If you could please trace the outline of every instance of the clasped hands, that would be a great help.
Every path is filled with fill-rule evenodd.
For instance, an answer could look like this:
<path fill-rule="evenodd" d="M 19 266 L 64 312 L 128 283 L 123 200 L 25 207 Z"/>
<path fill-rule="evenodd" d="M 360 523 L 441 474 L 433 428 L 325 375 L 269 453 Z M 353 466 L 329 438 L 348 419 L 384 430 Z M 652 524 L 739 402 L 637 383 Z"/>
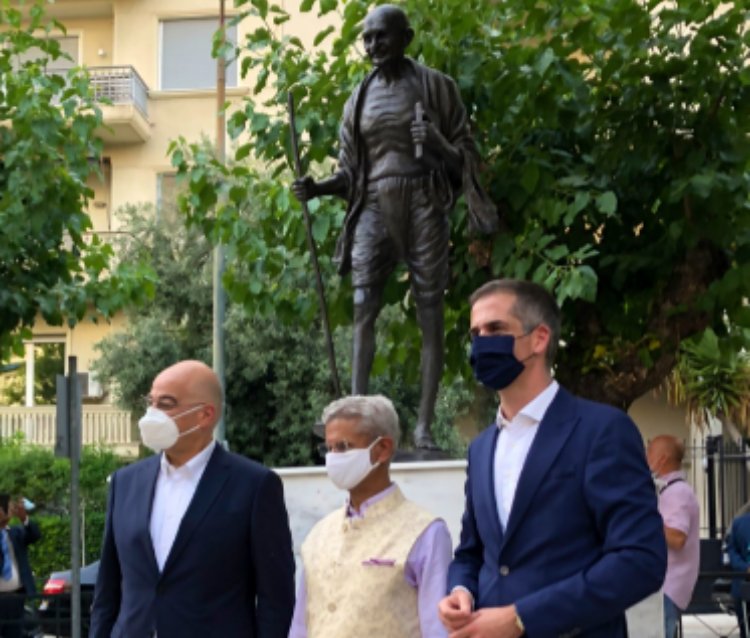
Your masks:
<path fill-rule="evenodd" d="M 486 608 L 476 611 L 472 611 L 472 599 L 469 593 L 461 589 L 457 589 L 441 600 L 438 607 L 439 616 L 441 621 L 450 633 L 448 638 L 519 638 L 522 634 L 516 623 L 516 611 L 513 605 L 501 607 Z"/>

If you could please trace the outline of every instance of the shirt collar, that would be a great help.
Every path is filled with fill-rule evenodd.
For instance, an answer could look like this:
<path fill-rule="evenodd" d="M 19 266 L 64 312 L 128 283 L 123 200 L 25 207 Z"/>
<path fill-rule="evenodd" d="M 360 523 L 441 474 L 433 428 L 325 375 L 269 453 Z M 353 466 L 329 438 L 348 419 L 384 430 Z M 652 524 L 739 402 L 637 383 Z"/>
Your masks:
<path fill-rule="evenodd" d="M 203 471 L 207 465 L 216 445 L 216 440 L 209 443 L 206 447 L 180 467 L 175 467 L 170 464 L 165 453 L 162 452 L 160 461 L 162 474 L 169 477 L 177 474 L 189 477 L 199 476 Z"/>
<path fill-rule="evenodd" d="M 346 513 L 347 518 L 364 518 L 367 509 L 373 505 L 380 501 L 391 493 L 396 489 L 396 483 L 391 483 L 390 486 L 366 500 L 362 502 L 358 511 L 353 508 L 352 507 L 349 500 L 347 500 Z"/>
<path fill-rule="evenodd" d="M 505 427 L 515 422 L 518 417 L 522 417 L 521 421 L 529 425 L 535 425 L 541 422 L 548 409 L 555 397 L 559 388 L 558 382 L 553 379 L 547 387 L 522 408 L 514 418 L 509 421 L 502 415 L 502 406 L 498 407 L 496 422 L 499 427 Z"/>
<path fill-rule="evenodd" d="M 671 472 L 662 476 L 658 477 L 660 480 L 666 484 L 673 480 L 680 479 L 685 479 L 686 475 L 682 470 L 677 470 L 672 472 Z"/>

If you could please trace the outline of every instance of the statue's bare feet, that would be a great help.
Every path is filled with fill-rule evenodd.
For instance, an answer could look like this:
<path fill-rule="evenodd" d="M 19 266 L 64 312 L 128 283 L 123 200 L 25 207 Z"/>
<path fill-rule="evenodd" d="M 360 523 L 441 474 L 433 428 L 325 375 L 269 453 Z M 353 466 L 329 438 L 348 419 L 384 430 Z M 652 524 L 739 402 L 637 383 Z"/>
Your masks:
<path fill-rule="evenodd" d="M 434 441 L 428 427 L 422 423 L 418 423 L 415 428 L 414 435 L 414 444 L 417 449 L 426 450 L 440 450 L 439 446 Z"/>

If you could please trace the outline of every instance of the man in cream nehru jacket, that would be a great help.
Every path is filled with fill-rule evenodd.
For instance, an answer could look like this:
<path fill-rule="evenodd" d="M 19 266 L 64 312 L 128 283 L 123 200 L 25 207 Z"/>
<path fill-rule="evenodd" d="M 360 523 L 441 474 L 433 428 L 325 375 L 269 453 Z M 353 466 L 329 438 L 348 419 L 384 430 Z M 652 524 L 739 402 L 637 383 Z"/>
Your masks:
<path fill-rule="evenodd" d="M 349 492 L 348 503 L 316 524 L 302 545 L 303 572 L 300 579 L 290 638 L 351 638 L 355 636 L 378 636 L 382 638 L 442 638 L 448 635 L 437 617 L 437 606 L 444 593 L 448 566 L 452 553 L 450 536 L 445 522 L 406 499 L 397 485 L 390 480 L 389 467 L 400 437 L 398 417 L 391 401 L 383 396 L 349 396 L 333 402 L 323 412 L 322 420 L 325 425 L 327 473 L 336 486 Z"/>

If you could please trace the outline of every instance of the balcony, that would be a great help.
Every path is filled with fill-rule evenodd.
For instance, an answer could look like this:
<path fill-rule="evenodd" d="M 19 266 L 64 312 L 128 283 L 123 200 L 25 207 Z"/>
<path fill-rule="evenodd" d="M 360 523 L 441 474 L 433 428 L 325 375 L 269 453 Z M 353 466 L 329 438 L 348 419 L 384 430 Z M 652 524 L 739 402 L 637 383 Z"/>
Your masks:
<path fill-rule="evenodd" d="M 100 445 L 111 449 L 120 455 L 135 456 L 138 452 L 138 440 L 134 437 L 130 412 L 118 409 L 108 405 L 84 405 L 82 409 L 82 444 L 87 445 Z M 21 432 L 26 443 L 53 448 L 56 440 L 56 406 L 47 406 L 24 407 L 20 406 L 0 407 L 0 438 L 4 439 L 16 436 Z"/>
<path fill-rule="evenodd" d="M 148 119 L 148 88 L 133 66 L 109 66 L 107 67 L 88 67 L 92 87 L 96 99 L 108 102 L 101 105 L 105 125 L 98 131 L 98 135 L 106 144 L 115 145 L 141 144 L 149 140 L 151 136 L 151 125 Z"/>

